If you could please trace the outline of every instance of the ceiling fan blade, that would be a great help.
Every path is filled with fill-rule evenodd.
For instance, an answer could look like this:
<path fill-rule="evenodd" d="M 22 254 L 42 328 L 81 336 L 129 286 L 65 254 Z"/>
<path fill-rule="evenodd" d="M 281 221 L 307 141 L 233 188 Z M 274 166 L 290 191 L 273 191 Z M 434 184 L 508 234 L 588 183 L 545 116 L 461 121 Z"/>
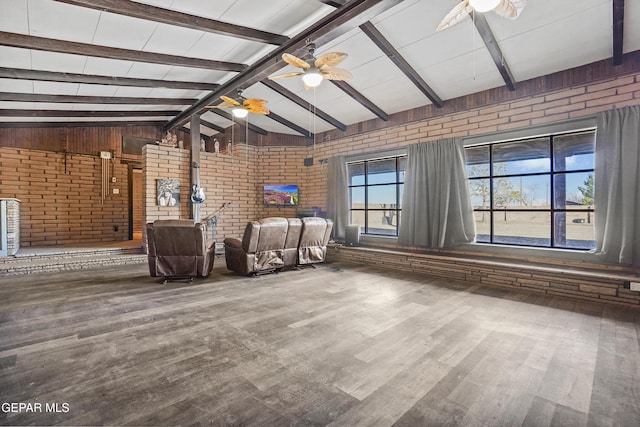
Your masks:
<path fill-rule="evenodd" d="M 502 0 L 500 4 L 492 11 L 502 17 L 510 19 L 516 19 L 521 13 L 527 4 L 527 0 Z"/>
<path fill-rule="evenodd" d="M 282 59 L 287 63 L 293 66 L 304 69 L 305 70 L 310 68 L 310 64 L 305 61 L 290 54 L 286 53 L 282 54 Z"/>
<path fill-rule="evenodd" d="M 251 113 L 258 114 L 262 114 L 264 115 L 269 114 L 269 110 L 266 107 L 258 105 L 251 105 L 253 106 L 248 106 L 244 109 Z"/>
<path fill-rule="evenodd" d="M 436 28 L 436 32 L 443 30 L 458 23 L 472 12 L 473 10 L 469 4 L 469 0 L 465 0 L 454 7 L 444 18 Z"/>
<path fill-rule="evenodd" d="M 333 67 L 337 65 L 343 61 L 348 55 L 342 52 L 332 52 L 323 55 L 315 61 L 315 66 L 318 68 L 329 67 Z"/>
<path fill-rule="evenodd" d="M 301 74 L 305 74 L 301 72 L 291 72 L 293 73 L 288 73 L 280 75 L 274 76 L 269 77 L 270 80 L 285 78 L 288 78 L 303 75 Z"/>
<path fill-rule="evenodd" d="M 261 107 L 268 102 L 267 101 L 262 99 L 253 98 L 247 99 L 243 102 L 243 107 L 246 109 L 260 107 Z"/>
<path fill-rule="evenodd" d="M 331 80 L 338 80 L 342 81 L 347 80 L 352 78 L 352 74 L 347 70 L 334 68 L 331 68 L 327 70 L 321 70 L 322 75 L 324 79 Z"/>
<path fill-rule="evenodd" d="M 239 106 L 240 104 L 239 102 L 232 98 L 225 96 L 221 96 L 220 99 L 221 99 L 225 102 L 232 105 L 233 106 Z"/>
<path fill-rule="evenodd" d="M 216 105 L 212 106 L 208 106 L 205 108 L 236 108 L 236 106 L 230 105 Z"/>

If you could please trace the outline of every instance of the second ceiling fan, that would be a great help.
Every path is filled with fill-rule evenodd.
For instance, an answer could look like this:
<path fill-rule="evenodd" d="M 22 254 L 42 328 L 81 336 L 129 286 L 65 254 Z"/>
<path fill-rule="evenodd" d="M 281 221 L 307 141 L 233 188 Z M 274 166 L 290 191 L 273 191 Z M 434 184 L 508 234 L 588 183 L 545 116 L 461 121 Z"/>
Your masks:
<path fill-rule="evenodd" d="M 316 47 L 313 43 L 307 45 L 308 53 L 302 59 L 288 53 L 282 54 L 282 59 L 287 63 L 304 71 L 294 72 L 273 76 L 268 78 L 272 80 L 292 77 L 301 76 L 306 90 L 319 86 L 324 79 L 329 80 L 349 80 L 352 76 L 348 70 L 333 68 L 344 60 L 348 55 L 342 52 L 333 52 L 325 54 L 316 59 L 314 55 Z"/>
<path fill-rule="evenodd" d="M 527 0 L 464 0 L 459 3 L 445 16 L 436 29 L 436 31 L 440 31 L 456 24 L 473 12 L 483 13 L 492 12 L 502 17 L 510 19 L 516 19 L 521 13 L 527 4 Z"/>

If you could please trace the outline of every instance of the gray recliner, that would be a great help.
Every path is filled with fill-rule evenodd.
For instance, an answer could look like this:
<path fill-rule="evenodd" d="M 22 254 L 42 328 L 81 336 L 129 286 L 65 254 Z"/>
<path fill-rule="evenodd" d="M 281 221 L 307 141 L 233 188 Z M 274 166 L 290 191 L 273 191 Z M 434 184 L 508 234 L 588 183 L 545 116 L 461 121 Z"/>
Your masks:
<path fill-rule="evenodd" d="M 146 225 L 148 252 L 148 263 L 151 277 L 164 277 L 165 281 L 179 279 L 187 279 L 191 280 L 195 277 L 205 277 L 209 275 L 213 267 L 214 261 L 215 242 L 207 242 L 206 235 L 206 225 L 202 223 L 195 223 L 191 220 L 157 220 Z"/>
<path fill-rule="evenodd" d="M 324 261 L 328 244 L 333 226 L 333 220 L 317 217 L 306 217 L 302 219 L 302 227 L 298 249 L 298 265 L 308 265 Z"/>
<path fill-rule="evenodd" d="M 252 221 L 247 224 L 242 240 L 227 237 L 224 241 L 227 268 L 240 274 L 245 275 L 272 272 L 285 266 L 284 251 L 289 223 L 286 218 L 267 218 L 257 221 Z"/>

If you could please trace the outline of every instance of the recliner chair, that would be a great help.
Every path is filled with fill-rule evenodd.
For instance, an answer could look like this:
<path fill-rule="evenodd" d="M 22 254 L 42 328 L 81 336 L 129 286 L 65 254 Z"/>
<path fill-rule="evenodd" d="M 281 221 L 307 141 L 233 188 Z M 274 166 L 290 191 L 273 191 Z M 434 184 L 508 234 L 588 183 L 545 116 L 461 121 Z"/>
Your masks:
<path fill-rule="evenodd" d="M 157 220 L 146 225 L 148 249 L 148 260 L 151 277 L 165 277 L 164 283 L 170 280 L 185 279 L 192 281 L 194 277 L 205 277 L 209 275 L 213 267 L 215 255 L 215 242 L 207 242 L 206 235 L 206 225 L 202 223 L 195 223 L 191 220 Z"/>
<path fill-rule="evenodd" d="M 318 217 L 306 217 L 302 219 L 302 227 L 298 249 L 298 265 L 311 265 L 325 260 L 327 247 L 333 226 L 333 221 L 330 219 L 326 219 Z"/>
<path fill-rule="evenodd" d="M 252 221 L 247 224 L 242 240 L 227 237 L 224 241 L 227 268 L 240 274 L 245 275 L 256 274 L 275 271 L 285 266 L 284 251 L 289 224 L 286 218 L 266 218 L 258 221 Z"/>

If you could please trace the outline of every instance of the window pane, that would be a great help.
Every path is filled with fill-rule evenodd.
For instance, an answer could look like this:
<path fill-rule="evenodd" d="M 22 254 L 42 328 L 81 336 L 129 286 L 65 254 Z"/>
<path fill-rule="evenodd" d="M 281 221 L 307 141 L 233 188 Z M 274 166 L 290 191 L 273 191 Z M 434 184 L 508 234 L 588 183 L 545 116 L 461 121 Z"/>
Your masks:
<path fill-rule="evenodd" d="M 365 209 L 365 187 L 354 187 L 349 189 L 350 193 L 350 209 Z"/>
<path fill-rule="evenodd" d="M 494 218 L 494 242 L 530 246 L 550 246 L 551 242 L 550 233 L 550 211 L 530 212 L 519 212 L 505 211 L 501 212 L 497 210 L 493 212 Z"/>
<path fill-rule="evenodd" d="M 398 219 L 396 210 L 368 210 L 368 221 L 369 227 L 367 232 L 371 234 L 393 235 L 397 235 L 397 225 Z"/>
<path fill-rule="evenodd" d="M 396 176 L 396 161 L 394 157 L 390 159 L 386 159 L 373 161 L 368 162 L 368 185 L 375 184 L 395 183 L 397 179 Z"/>
<path fill-rule="evenodd" d="M 490 208 L 490 179 L 475 179 L 469 181 L 469 186 L 471 197 L 472 204 L 474 208 Z"/>
<path fill-rule="evenodd" d="M 493 195 L 494 208 L 508 207 L 514 209 L 520 208 L 527 209 L 537 207 L 549 209 L 550 207 L 549 195 L 550 189 L 550 180 L 549 175 L 543 175 L 539 176 L 529 176 L 506 178 L 494 178 Z"/>
<path fill-rule="evenodd" d="M 353 225 L 359 225 L 361 230 L 364 232 L 365 228 L 365 211 L 363 210 L 352 210 L 354 211 L 350 211 L 350 221 L 349 223 Z"/>
<path fill-rule="evenodd" d="M 367 207 L 370 209 L 385 209 L 390 208 L 397 209 L 396 188 L 396 184 L 390 184 L 388 185 L 367 186 L 368 192 L 368 203 Z"/>
<path fill-rule="evenodd" d="M 558 174 L 554 175 L 554 190 L 555 194 L 554 201 L 554 207 L 557 209 L 583 209 L 593 207 L 594 200 L 593 195 L 594 184 L 593 179 L 593 172 L 580 172 L 576 173 Z"/>
<path fill-rule="evenodd" d="M 549 142 L 548 138 L 539 138 L 535 139 L 508 143 L 497 144 L 493 146 L 493 174 L 497 176 L 501 175 L 546 172 L 550 171 L 550 157 Z"/>
<path fill-rule="evenodd" d="M 581 170 L 594 168 L 594 151 L 595 131 L 589 131 L 575 134 L 559 135 L 554 138 L 554 171 L 560 171 Z"/>
<path fill-rule="evenodd" d="M 347 165 L 349 185 L 365 185 L 364 175 L 365 167 L 363 161 L 358 163 L 350 163 Z"/>
<path fill-rule="evenodd" d="M 555 212 L 554 246 L 580 249 L 591 249 L 595 248 L 594 220 L 594 212 Z"/>
<path fill-rule="evenodd" d="M 403 198 L 403 194 L 404 186 L 403 184 L 399 184 L 398 186 L 399 190 L 399 203 L 400 203 L 398 207 L 400 209 L 402 209 Z"/>
<path fill-rule="evenodd" d="M 404 156 L 398 158 L 399 183 L 400 182 L 404 182 L 405 178 L 405 174 L 406 168 L 407 158 Z"/>
<path fill-rule="evenodd" d="M 479 146 L 465 149 L 465 154 L 467 166 L 467 171 L 468 177 L 480 177 L 489 176 L 489 146 Z"/>
<path fill-rule="evenodd" d="M 490 221 L 491 213 L 484 211 L 475 211 L 474 216 L 476 231 L 476 242 L 481 242 L 490 243 Z"/>

